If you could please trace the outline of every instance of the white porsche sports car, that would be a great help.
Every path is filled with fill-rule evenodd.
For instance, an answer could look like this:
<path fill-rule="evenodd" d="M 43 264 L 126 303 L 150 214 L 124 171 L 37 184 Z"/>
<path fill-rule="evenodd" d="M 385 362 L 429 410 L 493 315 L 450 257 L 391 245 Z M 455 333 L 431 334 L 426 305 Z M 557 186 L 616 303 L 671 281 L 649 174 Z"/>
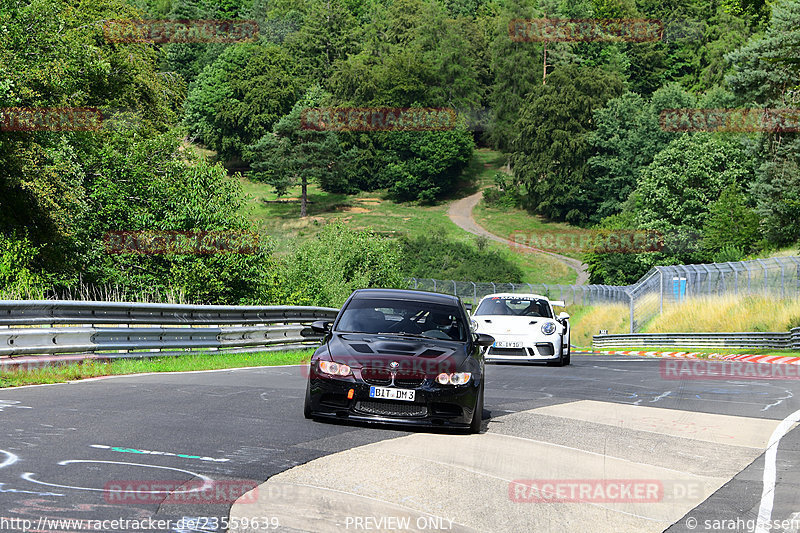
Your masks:
<path fill-rule="evenodd" d="M 565 306 L 563 301 L 551 301 L 546 297 L 533 294 L 522 294 L 501 293 L 486 295 L 472 314 L 472 327 L 475 332 L 488 334 L 495 338 L 495 343 L 486 348 L 485 361 L 545 362 L 554 366 L 563 366 L 570 364 L 570 334 L 569 315 L 563 312 L 556 316 L 552 306 Z"/>

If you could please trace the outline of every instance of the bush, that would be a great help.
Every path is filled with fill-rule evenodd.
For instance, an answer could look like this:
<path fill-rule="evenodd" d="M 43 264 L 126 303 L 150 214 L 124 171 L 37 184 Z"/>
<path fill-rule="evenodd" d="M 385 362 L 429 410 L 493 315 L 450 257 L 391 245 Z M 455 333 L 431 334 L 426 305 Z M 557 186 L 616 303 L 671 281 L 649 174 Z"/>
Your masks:
<path fill-rule="evenodd" d="M 443 235 L 435 235 L 430 237 L 424 236 L 413 238 L 405 237 L 401 239 L 405 267 L 404 273 L 411 277 L 446 279 L 481 282 L 490 282 L 495 281 L 516 283 L 521 282 L 523 274 L 521 269 L 497 251 L 491 250 L 477 241 L 475 247 L 466 242 L 451 240 Z"/>
<path fill-rule="evenodd" d="M 376 236 L 370 231 L 352 230 L 339 220 L 325 226 L 315 238 L 300 245 L 291 257 L 285 260 L 276 288 L 277 294 L 277 303 L 284 305 L 309 305 L 339 307 L 355 289 L 372 287 L 395 288 L 404 288 L 406 284 L 400 271 L 401 254 L 396 242 Z"/>

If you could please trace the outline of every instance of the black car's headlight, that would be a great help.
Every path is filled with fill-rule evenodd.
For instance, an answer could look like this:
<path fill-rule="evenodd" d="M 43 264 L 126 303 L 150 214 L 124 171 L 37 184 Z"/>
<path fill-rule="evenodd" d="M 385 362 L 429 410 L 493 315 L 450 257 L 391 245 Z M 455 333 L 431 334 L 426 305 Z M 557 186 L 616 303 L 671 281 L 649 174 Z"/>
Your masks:
<path fill-rule="evenodd" d="M 439 384 L 444 385 L 462 385 L 466 384 L 470 381 L 471 377 L 471 373 L 467 372 L 461 372 L 457 373 L 442 373 L 437 376 L 436 380 Z"/>
<path fill-rule="evenodd" d="M 555 323 L 551 322 L 547 322 L 542 325 L 541 330 L 545 335 L 550 335 L 554 333 L 555 333 L 556 329 L 557 329 Z"/>
<path fill-rule="evenodd" d="M 350 375 L 352 372 L 351 368 L 347 365 L 334 362 L 330 362 L 321 360 L 318 362 L 320 371 L 329 375 L 342 376 L 342 377 Z"/>

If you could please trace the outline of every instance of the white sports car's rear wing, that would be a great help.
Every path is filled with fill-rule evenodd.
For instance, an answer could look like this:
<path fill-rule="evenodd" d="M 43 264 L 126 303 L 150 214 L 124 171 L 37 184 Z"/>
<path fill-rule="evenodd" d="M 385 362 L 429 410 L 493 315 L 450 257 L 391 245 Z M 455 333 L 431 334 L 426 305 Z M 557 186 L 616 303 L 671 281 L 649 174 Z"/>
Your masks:
<path fill-rule="evenodd" d="M 565 307 L 565 303 L 566 302 L 562 301 L 551 300 L 550 302 L 552 305 L 553 306 Z"/>

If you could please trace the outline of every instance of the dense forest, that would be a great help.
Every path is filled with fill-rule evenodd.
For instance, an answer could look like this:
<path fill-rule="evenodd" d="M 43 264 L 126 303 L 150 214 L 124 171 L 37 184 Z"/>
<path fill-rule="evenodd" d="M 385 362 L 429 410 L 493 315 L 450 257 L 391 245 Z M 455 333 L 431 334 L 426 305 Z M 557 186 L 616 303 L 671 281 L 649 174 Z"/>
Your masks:
<path fill-rule="evenodd" d="M 663 110 L 679 108 L 800 108 L 800 1 L 720 0 L 542 0 L 0 0 L 0 108 L 96 107 L 103 111 L 103 125 L 98 131 L 0 131 L 0 290 L 7 294 L 41 298 L 79 287 L 118 287 L 125 294 L 181 295 L 190 302 L 336 304 L 356 286 L 403 284 L 403 248 L 396 242 L 333 223 L 287 258 L 277 258 L 267 237 L 254 254 L 108 254 L 103 243 L 108 232 L 146 230 L 251 230 L 241 186 L 229 174 L 237 169 L 282 191 L 299 182 L 314 182 L 327 191 L 347 193 L 383 189 L 397 202 L 435 203 L 452 192 L 477 147 L 486 146 L 506 152 L 513 174 L 486 193 L 487 202 L 524 208 L 533 214 L 587 228 L 658 230 L 665 247 L 655 254 L 587 254 L 594 283 L 629 284 L 655 264 L 740 260 L 747 255 L 794 244 L 800 239 L 800 137 L 793 131 L 713 132 L 667 130 L 660 119 Z M 450 107 L 460 119 L 447 130 L 376 132 L 308 130 L 301 127 L 301 114 L 310 107 Z M 536 18 L 657 19 L 664 26 L 660 39 L 647 41 L 545 42 L 511 39 L 509 21 Z M 106 21 L 128 19 L 257 20 L 258 35 L 240 42 L 118 42 L 107 38 Z M 214 161 L 196 154 L 194 144 L 217 152 Z"/>

